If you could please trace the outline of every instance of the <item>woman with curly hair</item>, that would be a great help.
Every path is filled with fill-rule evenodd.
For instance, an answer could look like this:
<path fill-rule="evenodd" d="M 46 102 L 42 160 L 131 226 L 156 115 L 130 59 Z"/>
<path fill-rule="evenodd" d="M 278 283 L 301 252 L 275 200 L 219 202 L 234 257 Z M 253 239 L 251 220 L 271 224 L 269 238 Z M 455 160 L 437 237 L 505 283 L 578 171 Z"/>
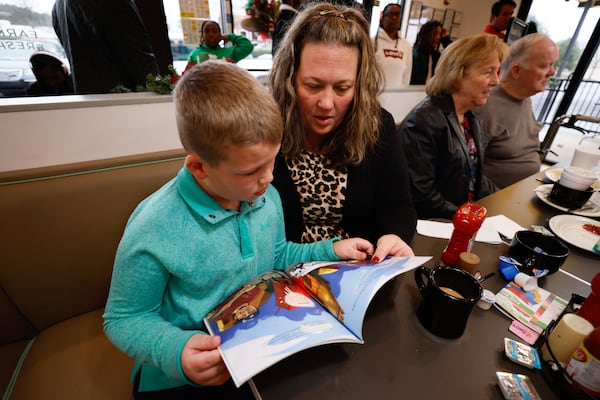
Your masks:
<path fill-rule="evenodd" d="M 436 66 L 441 54 L 438 48 L 441 41 L 444 30 L 442 23 L 433 19 L 424 24 L 417 35 L 412 51 L 412 67 L 410 85 L 425 85 L 434 74 Z M 449 44 L 449 40 L 444 43 L 445 47 Z"/>
<path fill-rule="evenodd" d="M 270 77 L 271 90 L 282 112 L 284 130 L 281 151 L 275 165 L 273 185 L 281 192 L 288 240 L 311 242 L 327 238 L 357 236 L 366 238 L 377 245 L 372 259 L 377 260 L 389 255 L 413 255 L 407 243 L 411 240 L 416 228 L 416 213 L 410 196 L 406 162 L 402 142 L 390 113 L 381 108 L 378 98 L 383 86 L 382 71 L 375 61 L 373 44 L 369 37 L 369 25 L 360 9 L 325 3 L 318 3 L 303 9 L 290 27 L 275 57 Z"/>

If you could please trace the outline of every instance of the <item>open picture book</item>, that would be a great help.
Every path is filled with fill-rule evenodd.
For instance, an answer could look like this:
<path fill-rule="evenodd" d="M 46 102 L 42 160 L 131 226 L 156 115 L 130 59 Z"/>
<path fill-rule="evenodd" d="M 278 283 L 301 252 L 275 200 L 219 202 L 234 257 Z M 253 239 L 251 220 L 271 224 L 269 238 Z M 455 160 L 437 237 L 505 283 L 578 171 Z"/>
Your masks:
<path fill-rule="evenodd" d="M 221 337 L 220 352 L 234 382 L 238 387 L 258 373 L 290 355 L 309 348 L 330 343 L 364 343 L 362 336 L 362 325 L 368 307 L 378 290 L 386 283 L 402 273 L 412 270 L 428 261 L 432 257 L 389 257 L 379 263 L 351 261 L 299 263 L 288 267 L 286 271 L 267 271 L 238 289 L 206 316 L 204 321 L 210 334 Z"/>

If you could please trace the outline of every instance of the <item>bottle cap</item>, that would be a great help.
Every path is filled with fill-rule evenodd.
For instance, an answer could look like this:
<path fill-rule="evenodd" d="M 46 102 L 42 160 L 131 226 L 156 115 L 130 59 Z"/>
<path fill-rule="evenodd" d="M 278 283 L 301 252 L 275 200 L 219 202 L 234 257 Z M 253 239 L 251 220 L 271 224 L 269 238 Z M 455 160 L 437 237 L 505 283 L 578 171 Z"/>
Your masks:
<path fill-rule="evenodd" d="M 473 253 L 467 252 L 462 252 L 459 256 L 458 264 L 457 266 L 462 269 L 472 274 L 476 272 L 478 267 L 480 263 L 480 257 Z"/>
<path fill-rule="evenodd" d="M 500 256 L 499 261 L 498 268 L 504 278 L 509 281 L 512 281 L 516 275 L 520 271 L 516 266 L 520 264 L 517 261 L 509 257 L 504 256 Z"/>

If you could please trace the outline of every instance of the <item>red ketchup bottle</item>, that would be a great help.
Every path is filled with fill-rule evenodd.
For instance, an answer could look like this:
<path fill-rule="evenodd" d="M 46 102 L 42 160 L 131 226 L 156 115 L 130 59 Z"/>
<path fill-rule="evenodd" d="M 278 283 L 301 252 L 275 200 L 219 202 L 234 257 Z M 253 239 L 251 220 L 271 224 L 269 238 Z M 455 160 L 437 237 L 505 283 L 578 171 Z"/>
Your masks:
<path fill-rule="evenodd" d="M 459 207 L 454 215 L 453 220 L 454 229 L 451 237 L 447 245 L 442 254 L 441 259 L 442 263 L 447 266 L 455 266 L 458 264 L 460 253 L 465 252 L 470 252 L 471 250 L 475 235 L 481 226 L 486 216 L 487 212 L 486 208 L 474 203 L 465 203 Z"/>
<path fill-rule="evenodd" d="M 591 280 L 591 292 L 587 298 L 576 313 L 578 315 L 584 318 L 590 322 L 594 327 L 600 327 L 600 272 Z"/>

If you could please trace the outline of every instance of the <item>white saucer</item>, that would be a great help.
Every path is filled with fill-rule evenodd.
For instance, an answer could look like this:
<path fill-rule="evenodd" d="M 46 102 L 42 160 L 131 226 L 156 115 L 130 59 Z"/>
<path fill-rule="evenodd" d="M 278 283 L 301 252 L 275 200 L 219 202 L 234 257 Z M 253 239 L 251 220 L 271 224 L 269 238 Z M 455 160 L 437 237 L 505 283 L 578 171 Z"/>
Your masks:
<path fill-rule="evenodd" d="M 549 226 L 553 233 L 568 243 L 579 248 L 593 252 L 594 245 L 600 240 L 600 236 L 589 231 L 584 228 L 584 224 L 589 224 L 599 228 L 600 230 L 600 222 L 580 216 L 564 214 L 552 217 L 549 221 Z"/>
<path fill-rule="evenodd" d="M 560 178 L 562 173 L 562 168 L 549 168 L 551 169 L 546 169 L 544 172 L 545 175 L 549 180 L 553 182 L 557 182 Z M 600 190 L 600 175 L 598 179 L 592 185 L 593 189 Z"/>
<path fill-rule="evenodd" d="M 592 196 L 595 202 L 595 204 L 589 201 L 585 203 L 581 209 L 571 210 L 565 207 L 556 204 L 547 198 L 552 188 L 553 184 L 545 184 L 539 186 L 534 190 L 538 198 L 547 204 L 561 211 L 565 212 L 569 212 L 577 215 L 589 217 L 600 217 L 600 207 L 596 205 L 597 204 L 600 204 L 600 192 L 595 192 Z"/>

